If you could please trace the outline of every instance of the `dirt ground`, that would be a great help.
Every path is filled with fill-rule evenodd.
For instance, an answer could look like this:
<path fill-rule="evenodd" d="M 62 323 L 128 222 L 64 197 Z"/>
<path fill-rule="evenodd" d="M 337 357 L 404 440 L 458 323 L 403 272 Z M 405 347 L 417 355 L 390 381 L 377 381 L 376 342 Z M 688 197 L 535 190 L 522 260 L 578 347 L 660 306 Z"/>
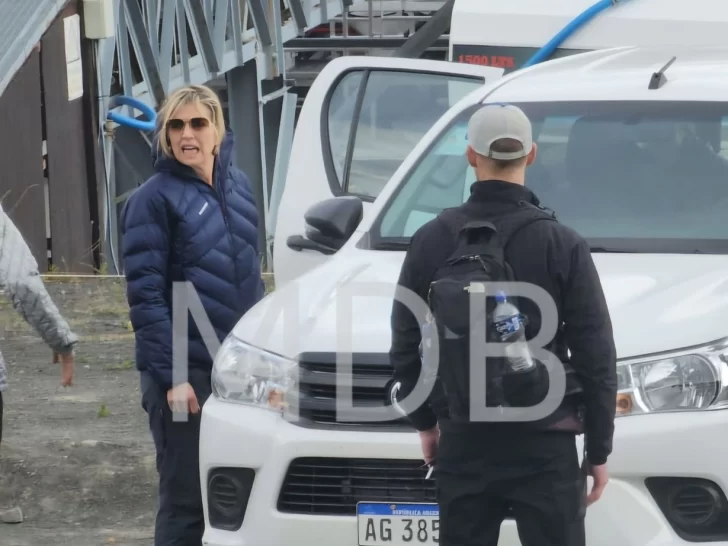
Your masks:
<path fill-rule="evenodd" d="M 46 280 L 46 285 L 54 300 L 79 337 L 74 387 L 60 387 L 60 369 L 53 365 L 50 351 L 14 310 L 6 296 L 0 296 L 0 346 L 8 366 L 10 387 L 4 392 L 5 410 L 3 441 L 0 447 L 0 510 L 20 505 L 26 519 L 21 525 L 0 524 L 0 546 L 135 546 L 152 544 L 156 491 L 153 446 L 140 400 L 137 372 L 134 367 L 134 348 L 124 291 L 123 279 L 101 277 L 81 280 Z"/>

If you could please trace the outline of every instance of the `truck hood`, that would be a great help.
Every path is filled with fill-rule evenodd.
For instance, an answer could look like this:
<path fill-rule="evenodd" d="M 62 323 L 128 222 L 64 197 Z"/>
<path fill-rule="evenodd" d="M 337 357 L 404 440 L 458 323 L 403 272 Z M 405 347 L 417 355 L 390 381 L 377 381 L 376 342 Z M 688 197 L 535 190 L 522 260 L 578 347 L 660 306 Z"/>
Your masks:
<path fill-rule="evenodd" d="M 283 356 L 292 357 L 301 352 L 388 352 L 390 345 L 390 318 L 394 288 L 404 256 L 402 252 L 359 252 L 339 256 L 280 288 L 260 302 L 235 327 L 232 334 L 244 341 Z M 609 306 L 619 359 L 684 348 L 710 342 L 728 335 L 725 320 L 728 308 L 728 257 L 707 255 L 600 254 L 595 254 L 594 259 Z"/>

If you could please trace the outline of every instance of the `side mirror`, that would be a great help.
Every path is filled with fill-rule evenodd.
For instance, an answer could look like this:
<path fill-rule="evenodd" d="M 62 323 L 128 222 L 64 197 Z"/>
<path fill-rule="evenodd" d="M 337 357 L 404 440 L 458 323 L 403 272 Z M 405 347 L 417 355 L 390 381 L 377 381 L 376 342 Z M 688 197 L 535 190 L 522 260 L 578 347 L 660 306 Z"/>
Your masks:
<path fill-rule="evenodd" d="M 315 250 L 327 255 L 331 255 L 341 248 L 351 236 L 363 218 L 363 203 L 359 198 L 352 196 L 344 196 L 325 200 L 314 205 L 305 213 L 306 229 L 306 237 L 295 235 L 288 238 L 287 243 L 289 247 L 295 250 L 301 250 L 306 249 Z"/>

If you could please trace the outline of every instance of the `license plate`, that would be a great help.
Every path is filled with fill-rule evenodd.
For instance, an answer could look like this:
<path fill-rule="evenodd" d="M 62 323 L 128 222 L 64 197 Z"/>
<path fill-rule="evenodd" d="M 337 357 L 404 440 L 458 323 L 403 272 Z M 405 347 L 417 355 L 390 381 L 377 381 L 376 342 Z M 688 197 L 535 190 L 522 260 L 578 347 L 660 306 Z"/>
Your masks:
<path fill-rule="evenodd" d="M 422 545 L 433 546 L 439 544 L 439 508 L 437 504 L 381 503 L 358 503 L 357 508 L 358 532 L 358 546 L 401 546 Z"/>

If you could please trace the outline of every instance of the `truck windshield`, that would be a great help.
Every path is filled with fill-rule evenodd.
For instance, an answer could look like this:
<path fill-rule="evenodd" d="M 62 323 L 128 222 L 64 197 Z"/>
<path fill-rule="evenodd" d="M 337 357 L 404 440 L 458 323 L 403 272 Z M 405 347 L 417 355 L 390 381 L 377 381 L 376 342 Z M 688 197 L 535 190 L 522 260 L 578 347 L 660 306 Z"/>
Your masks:
<path fill-rule="evenodd" d="M 643 102 L 616 101 L 534 102 L 518 104 L 533 122 L 534 141 L 538 144 L 537 160 L 526 170 L 526 184 L 547 207 L 555 211 L 561 222 L 573 228 L 589 241 L 595 251 L 693 253 L 728 253 L 728 103 L 647 101 Z M 475 176 L 465 157 L 467 123 L 475 108 L 471 108 L 461 115 L 443 131 L 404 179 L 373 227 L 372 242 L 379 248 L 396 248 L 407 243 L 415 231 L 445 208 L 459 205 L 468 198 Z"/>

